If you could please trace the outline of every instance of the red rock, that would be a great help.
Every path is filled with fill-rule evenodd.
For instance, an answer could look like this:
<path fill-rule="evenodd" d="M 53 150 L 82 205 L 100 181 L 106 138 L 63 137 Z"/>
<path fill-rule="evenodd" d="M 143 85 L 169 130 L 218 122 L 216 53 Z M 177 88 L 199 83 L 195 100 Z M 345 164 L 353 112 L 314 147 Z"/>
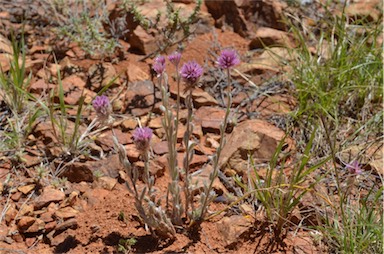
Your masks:
<path fill-rule="evenodd" d="M 98 185 L 103 188 L 110 191 L 114 188 L 117 183 L 117 179 L 106 176 L 101 176 L 97 181 Z"/>
<path fill-rule="evenodd" d="M 151 119 L 148 125 L 148 127 L 154 129 L 161 128 L 163 127 L 162 123 L 163 117 L 161 116 L 162 117 L 157 117 L 153 119 Z"/>
<path fill-rule="evenodd" d="M 54 215 L 57 217 L 65 220 L 66 219 L 75 217 L 78 213 L 78 211 L 71 207 L 66 207 L 62 208 L 58 209 L 60 210 L 55 211 Z"/>
<path fill-rule="evenodd" d="M 131 82 L 142 81 L 146 80 L 150 80 L 150 75 L 149 77 L 148 73 L 138 66 L 134 64 L 130 64 L 127 68 L 127 73 L 128 81 Z"/>
<path fill-rule="evenodd" d="M 352 20 L 364 20 L 364 19 L 369 22 L 377 22 L 382 14 L 380 12 L 376 7 L 379 7 L 380 5 L 379 1 L 362 1 L 360 2 L 352 3 L 346 6 L 345 10 L 345 14 Z"/>
<path fill-rule="evenodd" d="M 204 131 L 219 133 L 220 127 L 224 119 L 225 114 L 225 110 L 220 108 L 205 107 L 201 107 L 195 112 L 194 117 L 194 122 L 196 126 L 201 125 Z"/>
<path fill-rule="evenodd" d="M 20 199 L 23 194 L 20 192 L 15 192 L 15 193 L 11 195 L 11 199 L 16 202 L 20 200 Z"/>
<path fill-rule="evenodd" d="M 22 160 L 24 161 L 24 165 L 28 168 L 35 166 L 41 163 L 41 158 L 39 156 L 33 155 L 29 153 L 26 153 L 22 155 Z M 27 195 L 24 193 L 23 193 L 23 194 Z"/>
<path fill-rule="evenodd" d="M 70 164 L 61 176 L 66 178 L 71 182 L 76 182 L 76 183 L 84 181 L 87 182 L 92 182 L 94 181 L 94 177 L 90 163 L 84 162 L 86 163 L 80 162 L 75 162 L 71 164 Z"/>
<path fill-rule="evenodd" d="M 33 82 L 29 88 L 32 93 L 40 94 L 44 92 L 44 91 L 48 92 L 56 86 L 52 84 L 48 84 L 43 80 L 45 79 L 39 79 L 35 82 Z"/>
<path fill-rule="evenodd" d="M 74 229 L 78 227 L 78 223 L 76 219 L 74 218 L 67 220 L 61 223 L 56 226 L 55 230 L 59 232 L 65 230 L 69 228 Z"/>
<path fill-rule="evenodd" d="M 1 69 L 5 72 L 9 71 L 10 67 L 10 60 L 12 59 L 12 55 L 11 54 L 3 53 L 1 54 L 0 55 L 0 65 Z"/>
<path fill-rule="evenodd" d="M 30 238 L 26 238 L 25 240 L 25 244 L 28 246 L 26 247 L 30 247 L 35 243 L 36 239 L 37 238 L 34 237 Z"/>
<path fill-rule="evenodd" d="M 62 191 L 55 189 L 47 187 L 43 190 L 43 192 L 36 200 L 34 204 L 35 208 L 35 210 L 38 210 L 42 208 L 43 207 L 47 206 L 52 202 L 59 202 L 63 200 L 64 200 L 65 195 Z"/>
<path fill-rule="evenodd" d="M 8 225 L 11 221 L 13 221 L 17 214 L 18 213 L 16 209 L 14 204 L 11 204 L 11 206 L 9 206 L 8 210 L 6 210 L 5 216 L 5 220 Z"/>
<path fill-rule="evenodd" d="M 193 89 L 192 94 L 193 99 L 195 108 L 196 107 L 207 106 L 214 106 L 218 104 L 215 98 L 214 98 L 209 94 L 200 88 L 197 87 Z M 170 93 L 174 95 L 175 96 L 177 96 L 177 83 L 175 82 L 170 82 L 169 87 Z M 182 82 L 180 85 L 180 97 L 183 99 L 187 98 L 186 97 L 188 92 L 186 91 L 185 90 L 185 86 Z"/>
<path fill-rule="evenodd" d="M 269 161 L 273 155 L 279 143 L 286 134 L 281 130 L 265 121 L 254 119 L 256 120 L 248 120 L 243 122 L 236 126 L 231 134 L 227 137 L 227 141 L 222 151 L 221 156 L 219 159 L 219 164 L 220 168 L 227 166 L 235 170 L 239 175 L 246 175 L 248 167 L 246 161 L 249 155 L 253 156 L 256 163 Z M 291 145 L 291 141 L 287 138 L 286 142 Z"/>
<path fill-rule="evenodd" d="M 100 188 L 95 188 L 97 189 L 89 190 L 83 194 L 83 196 L 87 201 L 90 206 L 94 205 L 104 200 L 110 193 L 110 191 Z"/>
<path fill-rule="evenodd" d="M 121 126 L 124 132 L 125 131 L 132 130 L 136 128 L 137 124 L 137 121 L 135 119 L 129 118 L 130 119 L 125 119 L 121 124 Z"/>
<path fill-rule="evenodd" d="M 220 138 L 220 136 L 218 135 L 213 135 L 209 133 L 206 135 L 205 142 L 204 144 L 208 147 L 210 148 L 217 149 L 219 147 L 220 143 L 219 144 Z"/>
<path fill-rule="evenodd" d="M 28 216 L 24 216 L 22 217 L 21 217 L 17 224 L 18 228 L 21 232 L 24 232 L 26 230 L 35 223 L 36 219 L 35 217 Z"/>
<path fill-rule="evenodd" d="M 137 26 L 133 33 L 133 34 L 128 41 L 131 46 L 131 49 L 134 49 L 145 55 L 157 50 L 158 46 L 157 48 L 156 40 L 152 35 L 147 33 L 141 26 Z"/>
<path fill-rule="evenodd" d="M 144 115 L 148 113 L 155 102 L 153 94 L 154 94 L 154 84 L 148 80 L 140 81 L 132 83 L 129 83 L 128 89 L 125 95 L 126 106 L 125 111 L 131 111 L 134 116 L 140 116 Z M 157 95 L 155 96 L 158 98 L 161 96 Z"/>
<path fill-rule="evenodd" d="M 287 94 L 283 94 L 281 95 L 273 95 L 266 97 L 261 97 L 256 100 L 253 101 L 250 108 L 248 104 L 247 106 L 250 111 L 255 111 L 260 112 L 260 115 L 264 117 L 288 114 L 290 112 L 294 109 L 296 103 L 294 98 Z"/>
<path fill-rule="evenodd" d="M 80 89 L 80 90 L 84 89 L 86 84 L 84 80 L 75 74 L 73 74 L 63 79 L 62 82 L 63 91 L 66 93 L 68 93 L 76 88 Z"/>
<path fill-rule="evenodd" d="M 118 154 L 114 154 L 104 159 L 97 161 L 88 162 L 89 167 L 92 172 L 98 171 L 103 173 L 103 175 L 108 176 L 113 178 L 117 178 L 119 174 L 118 172 L 122 169 L 122 165 L 120 163 Z"/>
<path fill-rule="evenodd" d="M 38 123 L 36 127 L 35 126 L 34 134 L 36 138 L 43 137 L 43 140 L 44 144 L 53 143 L 57 143 L 58 141 L 55 135 L 52 130 L 52 123 L 49 121 L 45 121 L 47 122 L 42 122 Z"/>
<path fill-rule="evenodd" d="M 210 182 L 209 175 L 213 172 L 213 168 L 211 165 L 207 164 L 202 168 L 200 172 L 196 174 L 196 173 L 192 176 L 191 185 L 192 193 L 195 195 L 202 192 L 204 189 L 204 185 L 208 185 Z M 213 189 L 218 195 L 222 195 L 228 193 L 228 191 L 218 178 L 216 178 L 213 183 Z"/>
<path fill-rule="evenodd" d="M 46 212 L 41 214 L 39 218 L 40 219 L 46 223 L 52 222 L 53 221 L 53 217 L 52 217 L 54 213 L 54 211 L 49 211 L 51 212 Z"/>
<path fill-rule="evenodd" d="M 71 206 L 73 206 L 78 201 L 79 195 L 79 191 L 72 191 L 68 197 L 67 201 L 66 199 L 68 205 Z"/>
<path fill-rule="evenodd" d="M 271 28 L 265 27 L 261 27 L 256 30 L 256 32 L 249 45 L 249 49 L 254 49 L 267 47 L 274 46 L 283 46 L 290 47 L 294 46 L 291 40 L 286 32 Z"/>
<path fill-rule="evenodd" d="M 204 2 L 207 7 L 208 11 L 216 21 L 214 26 L 219 27 L 229 24 L 232 26 L 234 31 L 244 37 L 251 35 L 256 28 L 267 24 L 268 26 L 276 29 L 285 30 L 286 26 L 283 22 L 283 9 L 287 6 L 283 1 L 269 0 L 256 1 L 248 0 L 227 0 L 224 5 L 219 1 L 206 1 Z"/>
<path fill-rule="evenodd" d="M 19 233 L 17 232 L 13 234 L 12 233 L 11 237 L 15 242 L 20 243 L 24 242 L 23 236 Z"/>
<path fill-rule="evenodd" d="M 155 143 L 152 147 L 154 153 L 158 155 L 162 155 L 168 153 L 168 142 L 166 141 L 160 141 L 162 142 Z"/>
<path fill-rule="evenodd" d="M 125 147 L 128 158 L 131 162 L 137 161 L 139 159 L 140 153 L 136 148 L 136 145 L 134 144 L 131 144 L 123 146 Z"/>
<path fill-rule="evenodd" d="M 0 226 L 0 239 L 4 239 L 8 234 L 9 229 L 8 228 L 6 225 L 2 224 Z"/>
<path fill-rule="evenodd" d="M 178 126 L 177 139 L 178 142 L 182 142 L 187 128 L 186 127 L 186 126 L 180 123 Z"/>
<path fill-rule="evenodd" d="M 18 187 L 18 190 L 21 192 L 25 195 L 29 194 L 35 187 L 37 185 L 33 184 L 29 184 L 31 185 L 26 185 Z"/>
<path fill-rule="evenodd" d="M 88 77 L 92 86 L 92 90 L 96 92 L 97 92 L 104 87 L 114 80 L 111 86 L 109 87 L 115 87 L 119 85 L 120 85 L 120 80 L 114 67 L 111 63 L 101 63 L 103 64 L 98 63 L 91 66 L 90 67 L 88 71 Z"/>
<path fill-rule="evenodd" d="M 81 102 L 80 101 L 82 95 L 84 98 L 84 104 L 90 103 L 97 94 L 94 92 L 88 89 L 84 88 L 82 90 L 78 89 L 80 88 L 74 87 L 72 91 L 68 93 L 68 95 L 64 98 L 64 102 L 69 105 L 77 105 Z M 76 115 L 77 113 L 77 109 L 75 109 L 73 114 Z M 70 112 L 69 109 L 68 112 Z"/>
<path fill-rule="evenodd" d="M 155 161 L 151 160 L 149 163 L 149 169 L 150 175 L 156 176 L 155 177 L 155 179 L 164 175 L 165 167 L 163 163 L 156 163 L 159 161 Z M 141 172 L 145 172 L 143 171 L 144 167 L 144 163 L 143 161 L 139 161 L 135 163 L 135 166 L 138 167 L 140 173 Z M 125 175 L 122 176 L 126 178 L 124 179 L 127 179 Z"/>
<path fill-rule="evenodd" d="M 49 67 L 50 74 L 54 77 L 57 77 L 58 72 L 62 71 L 61 70 L 61 65 L 59 64 L 51 63 Z"/>
<path fill-rule="evenodd" d="M 104 151 L 109 151 L 113 149 L 114 147 L 112 131 L 107 131 L 105 132 L 104 132 L 97 137 L 96 143 L 102 147 Z M 132 135 L 129 133 L 125 133 L 118 129 L 115 129 L 114 132 L 119 142 L 119 143 L 123 145 L 132 143 Z"/>
<path fill-rule="evenodd" d="M 19 212 L 18 216 L 25 216 L 32 215 L 33 211 L 34 211 L 34 207 L 33 204 L 23 204 L 20 209 Z"/>
<path fill-rule="evenodd" d="M 47 223 L 45 226 L 45 231 L 46 233 L 50 232 L 56 228 L 57 224 L 57 222 L 55 221 L 54 221 Z"/>
<path fill-rule="evenodd" d="M 222 236 L 222 239 L 225 241 L 227 248 L 228 246 L 235 247 L 231 245 L 236 245 L 237 242 L 238 244 L 238 240 L 241 236 L 243 234 L 250 230 L 253 226 L 253 222 L 252 217 L 248 216 L 238 215 L 234 215 L 230 217 L 225 217 L 222 219 L 217 223 L 217 227 Z"/>

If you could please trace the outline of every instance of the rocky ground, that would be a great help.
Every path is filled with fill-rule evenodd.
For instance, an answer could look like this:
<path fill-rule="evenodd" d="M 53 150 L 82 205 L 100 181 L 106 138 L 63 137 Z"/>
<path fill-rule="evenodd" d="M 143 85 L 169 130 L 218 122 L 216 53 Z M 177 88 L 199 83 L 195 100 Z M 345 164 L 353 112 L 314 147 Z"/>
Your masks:
<path fill-rule="evenodd" d="M 303 5 L 274 0 L 252 1 L 205 1 L 198 16 L 198 22 L 192 25 L 193 34 L 182 42 L 182 62 L 194 59 L 205 68 L 201 86 L 193 89 L 194 117 L 193 137 L 197 144 L 191 166 L 191 172 L 202 170 L 195 178 L 203 182 L 211 173 L 210 159 L 218 147 L 220 126 L 225 114 L 225 74 L 214 65 L 220 49 L 229 47 L 238 50 L 242 62 L 231 73 L 233 80 L 233 99 L 232 112 L 237 112 L 226 132 L 227 141 L 219 162 L 223 174 L 213 185 L 219 198 L 208 207 L 210 212 L 225 211 L 202 223 L 200 232 L 178 231 L 176 239 L 171 241 L 157 240 L 144 228 L 133 203 L 134 199 L 125 184 L 126 175 L 115 151 L 110 128 L 102 129 L 90 136 L 92 142 L 79 154 L 67 154 L 50 118 L 43 115 L 37 118 L 23 148 L 0 151 L 1 200 L 0 253 L 118 253 L 119 240 L 133 238 L 137 240 L 131 251 L 137 253 L 323 253 L 328 252 L 328 248 L 304 227 L 297 227 L 299 223 L 312 223 L 309 215 L 298 212 L 292 219 L 292 226 L 284 239 L 276 238 L 270 228 L 261 209 L 255 210 L 253 206 L 244 202 L 228 208 L 235 185 L 232 178 L 236 174 L 244 179 L 253 178 L 249 175 L 247 154 L 252 154 L 259 165 L 266 165 L 258 171 L 261 177 L 279 142 L 284 138 L 290 113 L 296 107 L 296 101 L 290 92 L 292 85 L 285 74 L 290 71 L 285 62 L 293 59 L 288 49 L 296 47 L 296 42 L 283 20 L 288 14 L 297 16 L 297 21 L 315 29 L 321 13 L 325 11 L 317 1 Z M 113 102 L 113 129 L 134 167 L 144 168 L 132 138 L 132 133 L 139 123 L 153 129 L 151 172 L 156 178 L 155 188 L 165 196 L 169 178 L 167 163 L 168 149 L 162 126 L 161 96 L 156 77 L 151 69 L 154 56 L 160 53 L 166 55 L 177 49 L 177 43 L 158 53 L 159 34 L 155 31 L 149 33 L 136 24 L 125 34 L 119 38 L 120 47 L 111 54 L 89 54 L 77 43 L 58 38 L 53 29 L 51 11 L 45 1 L 2 1 L 0 8 L 0 66 L 5 73 L 10 70 L 9 60 L 14 50 L 11 46 L 10 31 L 15 31 L 19 39 L 24 28 L 26 71 L 31 74 L 28 90 L 35 97 L 48 102 L 51 92 L 55 93 L 61 77 L 69 118 L 66 133 L 73 133 L 78 105 L 83 95 L 85 105 L 81 115 L 81 124 L 78 131 L 82 132 L 95 117 L 91 104 L 92 100 L 104 87 L 108 87 L 105 93 Z M 376 21 L 382 17 L 378 8 L 354 0 L 347 11 L 351 16 L 360 15 Z M 152 0 L 138 6 L 143 15 L 155 19 L 158 10 L 166 10 L 162 0 Z M 106 1 L 111 21 L 125 19 L 130 26 L 132 17 L 123 12 L 119 4 L 114 1 Z M 187 112 L 183 103 L 186 95 L 182 94 L 181 124 L 179 128 L 179 164 L 181 165 L 184 151 L 182 140 Z M 172 105 L 176 102 L 177 89 L 173 74 L 175 70 L 173 65 L 166 63 Z M 195 6 L 194 0 L 174 1 L 182 11 L 182 15 L 189 15 Z M 10 113 L 2 101 L 0 108 L 1 127 L 4 131 Z M 294 138 L 286 138 L 285 152 L 295 153 L 297 147 Z M 375 160 L 377 172 L 365 181 L 379 182 L 381 158 Z M 309 195 L 303 202 L 304 207 L 316 201 Z M 59 102 L 58 95 L 51 96 L 55 104 Z M 335 15 L 339 12 L 335 4 Z M 195 186 L 197 195 L 200 187 Z M 379 154 L 375 150 L 372 156 Z"/>

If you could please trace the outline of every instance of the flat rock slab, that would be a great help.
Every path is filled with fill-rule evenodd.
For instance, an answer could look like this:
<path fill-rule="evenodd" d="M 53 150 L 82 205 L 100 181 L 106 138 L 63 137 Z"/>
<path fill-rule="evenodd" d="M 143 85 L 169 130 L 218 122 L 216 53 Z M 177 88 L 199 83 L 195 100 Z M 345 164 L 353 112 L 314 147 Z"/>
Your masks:
<path fill-rule="evenodd" d="M 220 108 L 207 107 L 203 106 L 205 107 L 201 107 L 195 112 L 193 121 L 194 121 L 195 126 L 201 126 L 203 130 L 203 132 L 208 132 L 219 133 L 220 131 L 220 126 L 222 123 L 224 119 L 225 115 L 225 110 Z"/>
<path fill-rule="evenodd" d="M 65 199 L 65 193 L 59 190 L 47 187 L 43 190 L 42 195 L 39 196 L 36 200 L 34 204 L 35 208 L 35 210 L 38 210 L 44 207 L 49 205 L 52 202 L 59 202 Z"/>
<path fill-rule="evenodd" d="M 161 97 L 159 92 L 154 93 L 154 84 L 148 80 L 140 81 L 129 83 L 128 89 L 125 95 L 125 99 L 126 103 L 125 111 L 129 111 L 135 116 L 140 116 L 145 115 L 150 112 L 152 108 L 157 101 L 160 101 L 160 97 Z M 155 94 L 155 99 L 154 97 Z"/>
<path fill-rule="evenodd" d="M 285 134 L 282 130 L 264 121 L 256 119 L 245 121 L 236 126 L 231 134 L 227 137 L 227 141 L 222 151 L 219 161 L 219 165 L 222 170 L 226 165 L 235 170 L 239 174 L 244 176 L 247 172 L 247 165 L 248 156 L 251 155 L 256 163 L 269 161 L 272 157 L 279 143 Z"/>
<path fill-rule="evenodd" d="M 249 230 L 250 230 L 253 225 L 253 221 L 252 217 L 248 216 L 239 215 L 235 215 L 230 217 L 225 217 L 222 219 L 217 223 L 217 227 L 223 238 L 226 244 L 226 248 L 236 244 L 241 236 L 243 234 Z"/>

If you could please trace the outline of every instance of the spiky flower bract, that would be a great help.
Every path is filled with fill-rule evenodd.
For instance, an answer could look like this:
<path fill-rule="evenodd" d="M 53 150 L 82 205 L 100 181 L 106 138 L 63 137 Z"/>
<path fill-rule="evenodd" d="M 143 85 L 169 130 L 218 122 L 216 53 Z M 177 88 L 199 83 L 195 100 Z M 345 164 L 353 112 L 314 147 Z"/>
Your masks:
<path fill-rule="evenodd" d="M 217 62 L 220 68 L 225 69 L 231 68 L 232 67 L 240 63 L 240 61 L 238 55 L 236 51 L 231 49 L 226 49 L 222 50 Z"/>
<path fill-rule="evenodd" d="M 136 146 L 138 150 L 142 152 L 147 151 L 148 151 L 151 139 L 153 134 L 152 129 L 151 129 L 148 127 L 138 127 L 140 128 L 136 128 L 133 134 L 133 139 Z"/>
<path fill-rule="evenodd" d="M 156 57 L 153 65 L 153 70 L 159 75 L 163 74 L 165 70 L 165 57 L 160 55 L 161 56 Z"/>
<path fill-rule="evenodd" d="M 107 96 L 103 95 L 99 96 L 96 96 L 92 103 L 94 109 L 99 119 L 104 120 L 108 119 L 111 111 L 111 107 L 110 102 Z"/>
<path fill-rule="evenodd" d="M 180 53 L 176 51 L 175 52 L 171 54 L 168 58 L 168 59 L 173 65 L 178 66 L 179 62 L 180 64 L 181 57 L 181 53 Z"/>
<path fill-rule="evenodd" d="M 183 65 L 180 72 L 182 78 L 185 83 L 190 86 L 191 85 L 195 85 L 203 73 L 203 69 L 197 62 L 193 61 L 189 61 Z"/>
<path fill-rule="evenodd" d="M 360 175 L 362 172 L 361 166 L 357 160 L 355 160 L 350 163 L 346 165 L 346 167 L 349 171 L 351 174 L 356 175 Z"/>

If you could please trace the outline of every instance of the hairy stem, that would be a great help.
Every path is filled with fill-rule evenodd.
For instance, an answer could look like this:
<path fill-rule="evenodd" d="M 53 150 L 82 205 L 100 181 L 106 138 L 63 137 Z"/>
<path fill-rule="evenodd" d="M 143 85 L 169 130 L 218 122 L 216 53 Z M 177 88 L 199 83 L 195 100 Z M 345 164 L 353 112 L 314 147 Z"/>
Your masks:
<path fill-rule="evenodd" d="M 231 107 L 232 101 L 231 92 L 230 94 L 231 88 L 231 83 L 230 72 L 228 68 L 227 71 L 227 80 L 228 84 L 227 97 L 227 106 L 224 119 L 223 122 L 220 127 L 220 141 L 219 146 L 217 149 L 216 154 L 213 158 L 213 171 L 211 175 L 210 176 L 210 182 L 208 188 L 205 188 L 205 194 L 204 192 L 200 213 L 198 217 L 197 216 L 197 221 L 201 221 L 204 219 L 211 197 L 210 198 L 210 193 L 212 189 L 214 181 L 217 178 L 219 169 L 219 161 L 223 147 L 224 147 L 225 141 L 224 137 L 228 122 L 228 119 Z"/>

